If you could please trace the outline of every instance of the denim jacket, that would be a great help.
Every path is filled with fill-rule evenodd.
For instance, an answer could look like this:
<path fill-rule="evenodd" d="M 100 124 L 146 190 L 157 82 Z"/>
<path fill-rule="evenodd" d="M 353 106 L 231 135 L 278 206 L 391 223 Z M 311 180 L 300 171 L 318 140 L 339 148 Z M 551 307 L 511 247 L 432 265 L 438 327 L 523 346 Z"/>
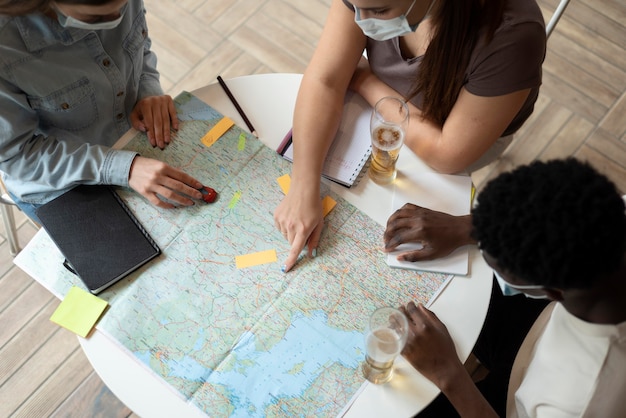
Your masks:
<path fill-rule="evenodd" d="M 142 0 L 130 0 L 122 21 L 116 29 L 93 31 L 61 27 L 57 21 L 39 13 L 18 17 L 0 17 L 0 170 L 8 190 L 22 201 L 38 204 L 45 203 L 78 184 L 103 184 L 127 186 L 131 164 L 137 153 L 111 149 L 112 145 L 131 127 L 129 117 L 138 100 L 150 96 L 163 94 L 156 69 L 156 55 L 151 53 L 144 8 Z"/>

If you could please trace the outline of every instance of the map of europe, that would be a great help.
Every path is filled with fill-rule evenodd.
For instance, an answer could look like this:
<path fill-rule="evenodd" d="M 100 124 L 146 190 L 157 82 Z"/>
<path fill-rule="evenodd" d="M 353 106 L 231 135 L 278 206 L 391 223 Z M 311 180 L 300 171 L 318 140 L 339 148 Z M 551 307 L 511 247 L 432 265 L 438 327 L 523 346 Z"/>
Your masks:
<path fill-rule="evenodd" d="M 290 248 L 274 225 L 273 212 L 284 195 L 275 179 L 290 172 L 291 164 L 235 124 L 209 148 L 200 140 L 223 116 L 189 93 L 182 93 L 175 100 L 181 125 L 172 142 L 163 151 L 150 145 L 144 133 L 137 133 L 124 147 L 167 163 L 186 172 L 220 193 L 216 203 L 197 202 L 194 206 L 170 210 L 157 208 L 132 190 L 116 190 L 163 251 L 162 255 L 99 295 L 111 305 L 98 326 L 190 402 L 213 417 L 338 416 L 364 382 L 360 368 L 364 355 L 363 331 L 368 314 L 380 306 L 398 306 L 412 300 L 426 303 L 446 279 L 446 275 L 388 268 L 381 247 L 382 227 L 322 184 L 322 197 L 329 195 L 338 203 L 326 218 L 317 258 L 304 258 L 291 273 L 282 273 L 280 267 Z M 48 287 L 58 296 L 65 295 L 71 286 L 85 286 L 68 272 L 48 273 L 59 269 L 41 262 L 35 264 L 50 277 Z M 267 250 L 276 250 L 278 261 L 245 268 L 236 268 L 235 257 Z M 53 245 L 47 236 L 32 244 L 42 247 L 36 254 Z"/>

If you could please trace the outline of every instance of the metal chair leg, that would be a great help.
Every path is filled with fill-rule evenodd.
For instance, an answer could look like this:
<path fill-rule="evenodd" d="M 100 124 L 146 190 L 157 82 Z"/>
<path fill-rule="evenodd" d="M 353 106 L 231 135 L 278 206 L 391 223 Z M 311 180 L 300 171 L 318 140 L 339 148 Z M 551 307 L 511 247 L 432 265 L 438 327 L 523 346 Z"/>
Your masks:
<path fill-rule="evenodd" d="M 9 244 L 10 250 L 10 254 L 14 257 L 19 253 L 21 249 L 19 245 L 14 215 L 12 207 L 3 203 L 0 203 L 0 209 L 2 212 L 2 216 Z"/>

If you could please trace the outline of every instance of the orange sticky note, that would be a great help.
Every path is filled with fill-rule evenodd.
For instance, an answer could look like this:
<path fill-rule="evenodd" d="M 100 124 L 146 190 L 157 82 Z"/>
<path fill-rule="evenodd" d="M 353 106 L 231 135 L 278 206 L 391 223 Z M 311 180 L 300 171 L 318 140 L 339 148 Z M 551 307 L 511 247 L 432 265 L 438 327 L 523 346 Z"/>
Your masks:
<path fill-rule="evenodd" d="M 235 259 L 236 263 L 236 267 L 239 269 L 255 266 L 257 265 L 275 262 L 277 261 L 277 255 L 275 249 L 271 249 L 273 250 L 269 250 L 238 256 L 237 255 Z"/>
<path fill-rule="evenodd" d="M 90 332 L 108 305 L 108 302 L 79 288 L 74 285 L 69 291 L 50 318 L 51 321 L 77 334 L 82 337 L 86 337 Z"/>
<path fill-rule="evenodd" d="M 229 129 L 235 124 L 229 117 L 224 117 L 202 137 L 201 141 L 205 146 L 210 147 Z"/>
<path fill-rule="evenodd" d="M 335 207 L 336 203 L 336 201 L 329 196 L 325 196 L 322 201 L 323 212 L 323 216 L 326 217 L 331 210 Z"/>
<path fill-rule="evenodd" d="M 289 174 L 286 174 L 276 179 L 281 189 L 286 196 L 289 192 L 291 180 Z"/>

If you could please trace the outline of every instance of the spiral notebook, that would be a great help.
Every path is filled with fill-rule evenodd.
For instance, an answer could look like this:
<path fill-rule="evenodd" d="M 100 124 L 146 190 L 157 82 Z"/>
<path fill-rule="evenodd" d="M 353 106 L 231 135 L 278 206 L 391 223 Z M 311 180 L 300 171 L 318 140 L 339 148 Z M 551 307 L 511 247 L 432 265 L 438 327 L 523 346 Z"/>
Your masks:
<path fill-rule="evenodd" d="M 107 186 L 94 186 L 80 185 L 67 192 L 37 209 L 36 213 L 43 226 L 66 259 L 64 265 L 82 280 L 91 293 L 96 294 L 115 283 L 160 254 L 160 249 L 114 190 Z"/>
<path fill-rule="evenodd" d="M 371 143 L 369 126 L 372 107 L 359 95 L 349 91 L 345 97 L 342 117 L 339 128 L 325 159 L 322 175 L 328 179 L 348 187 L 356 185 L 366 169 L 371 152 Z M 290 129 L 277 150 L 279 154 L 289 161 L 293 161 L 293 152 L 292 133 Z"/>

